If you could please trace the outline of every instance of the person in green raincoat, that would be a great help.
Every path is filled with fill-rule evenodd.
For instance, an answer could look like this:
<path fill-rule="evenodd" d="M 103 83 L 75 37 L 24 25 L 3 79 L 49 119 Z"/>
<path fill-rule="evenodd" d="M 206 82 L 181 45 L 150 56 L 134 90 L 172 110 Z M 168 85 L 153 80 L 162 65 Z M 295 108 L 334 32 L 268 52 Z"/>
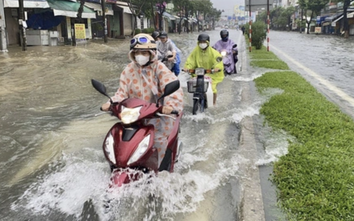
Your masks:
<path fill-rule="evenodd" d="M 209 35 L 203 33 L 198 36 L 198 45 L 191 53 L 188 57 L 185 63 L 184 70 L 186 71 L 191 69 L 195 69 L 199 67 L 206 69 L 211 69 L 212 73 L 205 74 L 212 79 L 212 89 L 214 97 L 213 98 L 213 103 L 215 106 L 217 95 L 217 84 L 223 81 L 224 77 L 224 68 L 221 54 L 216 50 L 210 47 L 210 39 Z"/>

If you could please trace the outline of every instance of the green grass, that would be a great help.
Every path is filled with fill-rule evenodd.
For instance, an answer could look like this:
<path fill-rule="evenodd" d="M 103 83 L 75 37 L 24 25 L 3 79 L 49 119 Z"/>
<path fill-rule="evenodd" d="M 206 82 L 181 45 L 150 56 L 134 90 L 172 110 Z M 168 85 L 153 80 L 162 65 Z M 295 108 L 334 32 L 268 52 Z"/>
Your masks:
<path fill-rule="evenodd" d="M 287 64 L 279 59 L 278 58 L 275 54 L 269 51 L 267 51 L 265 47 L 261 47 L 263 48 L 259 50 L 257 50 L 253 47 L 251 52 L 250 54 L 252 55 L 250 65 L 254 67 L 259 67 L 273 69 L 285 70 L 289 70 L 289 68 Z"/>
<path fill-rule="evenodd" d="M 267 88 L 279 88 L 283 90 L 282 94 L 276 95 L 263 105 L 260 111 L 265 117 L 266 122 L 275 129 L 282 129 L 297 139 L 296 143 L 290 143 L 287 155 L 282 156 L 274 165 L 272 177 L 272 181 L 277 185 L 279 204 L 287 213 L 290 220 L 354 220 L 354 122 L 350 117 L 341 112 L 339 108 L 329 101 L 297 73 L 290 71 L 271 71 L 254 80 L 260 93 Z M 252 60 L 254 55 L 259 56 L 253 51 L 249 54 Z M 272 60 L 275 56 L 268 52 Z"/>

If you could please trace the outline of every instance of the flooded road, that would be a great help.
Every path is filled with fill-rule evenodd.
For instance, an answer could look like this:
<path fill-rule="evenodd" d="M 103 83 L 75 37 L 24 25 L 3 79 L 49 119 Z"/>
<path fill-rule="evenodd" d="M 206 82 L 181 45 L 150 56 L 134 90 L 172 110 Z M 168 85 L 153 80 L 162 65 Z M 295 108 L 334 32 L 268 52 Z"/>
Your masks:
<path fill-rule="evenodd" d="M 186 83 L 189 76 L 183 72 L 179 77 L 185 93 L 185 111 L 182 121 L 180 138 L 183 143 L 182 156 L 173 173 L 160 173 L 158 177 L 148 178 L 111 192 L 108 187 L 110 171 L 103 154 L 101 146 L 106 133 L 117 120 L 107 114 L 101 114 L 99 108 L 107 99 L 92 88 L 90 80 L 94 78 L 104 83 L 109 94 L 113 94 L 117 89 L 120 72 L 129 61 L 127 57 L 129 40 L 110 40 L 107 44 L 97 41 L 75 47 L 68 46 L 48 47 L 29 47 L 25 53 L 18 48 L 9 48 L 9 53 L 0 54 L 0 152 L 0 216 L 2 220 L 238 220 L 243 187 L 239 184 L 241 179 L 249 179 L 243 170 L 250 162 L 239 151 L 240 126 L 244 117 L 257 117 L 261 104 L 279 91 L 270 91 L 266 97 L 258 96 L 253 87 L 251 99 L 242 100 L 243 84 L 251 84 L 254 78 L 263 74 L 263 71 L 254 70 L 227 77 L 219 87 L 218 102 L 216 107 L 198 115 L 191 115 L 192 108 L 187 96 Z M 260 142 L 258 162 L 249 166 L 253 167 L 273 162 L 274 156 L 286 153 L 286 139 L 285 135 L 269 136 L 265 133 L 266 142 Z M 198 33 L 169 35 L 182 51 L 182 64 L 196 45 Z M 230 30 L 230 36 L 238 44 L 241 52 L 245 50 L 240 31 Z M 219 39 L 219 30 L 209 32 L 212 45 Z M 266 147 L 274 149 L 265 153 Z"/>
<path fill-rule="evenodd" d="M 353 67 L 354 59 L 354 37 L 346 39 L 341 37 L 330 35 L 301 34 L 297 32 L 288 32 L 270 31 L 270 51 L 274 52 L 281 59 L 287 62 L 291 69 L 299 73 L 330 100 L 335 103 L 347 114 L 354 118 L 354 86 L 354 71 Z"/>

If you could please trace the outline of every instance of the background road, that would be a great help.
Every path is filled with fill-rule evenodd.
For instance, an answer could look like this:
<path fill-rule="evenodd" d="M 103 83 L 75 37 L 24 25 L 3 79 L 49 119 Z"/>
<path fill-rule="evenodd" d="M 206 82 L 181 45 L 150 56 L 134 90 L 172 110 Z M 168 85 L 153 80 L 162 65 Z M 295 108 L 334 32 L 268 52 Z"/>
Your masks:
<path fill-rule="evenodd" d="M 299 73 L 330 100 L 335 103 L 347 114 L 354 118 L 354 86 L 354 71 L 353 67 L 354 59 L 354 38 L 343 39 L 345 38 L 329 35 L 313 35 L 302 34 L 295 32 L 288 32 L 270 31 L 270 51 L 274 52 L 281 59 L 287 62 L 291 69 Z"/>

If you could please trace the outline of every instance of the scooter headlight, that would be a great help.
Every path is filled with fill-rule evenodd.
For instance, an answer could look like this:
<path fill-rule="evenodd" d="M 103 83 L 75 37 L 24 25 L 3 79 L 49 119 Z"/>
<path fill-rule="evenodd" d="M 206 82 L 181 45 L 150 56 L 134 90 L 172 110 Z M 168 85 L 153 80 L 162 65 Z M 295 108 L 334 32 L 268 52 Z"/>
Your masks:
<path fill-rule="evenodd" d="M 224 57 L 228 54 L 227 53 L 226 51 L 222 51 L 221 53 L 222 57 Z"/>
<path fill-rule="evenodd" d="M 198 75 L 204 75 L 205 70 L 202 68 L 196 68 L 195 70 L 195 74 Z"/>
<path fill-rule="evenodd" d="M 104 145 L 104 150 L 106 155 L 110 161 L 114 164 L 116 164 L 116 161 L 114 153 L 114 139 L 112 135 L 113 134 L 109 134 L 109 135 L 106 139 Z"/>
<path fill-rule="evenodd" d="M 130 158 L 127 164 L 129 165 L 137 161 L 147 150 L 149 146 L 150 140 L 150 134 L 144 138 L 139 144 L 137 148 L 134 152 L 132 156 Z"/>
<path fill-rule="evenodd" d="M 121 107 L 122 109 L 120 115 L 120 117 L 123 123 L 125 124 L 129 124 L 134 122 L 139 118 L 140 114 L 140 109 L 143 107 L 141 106 L 134 108 L 128 108 L 123 106 Z"/>

